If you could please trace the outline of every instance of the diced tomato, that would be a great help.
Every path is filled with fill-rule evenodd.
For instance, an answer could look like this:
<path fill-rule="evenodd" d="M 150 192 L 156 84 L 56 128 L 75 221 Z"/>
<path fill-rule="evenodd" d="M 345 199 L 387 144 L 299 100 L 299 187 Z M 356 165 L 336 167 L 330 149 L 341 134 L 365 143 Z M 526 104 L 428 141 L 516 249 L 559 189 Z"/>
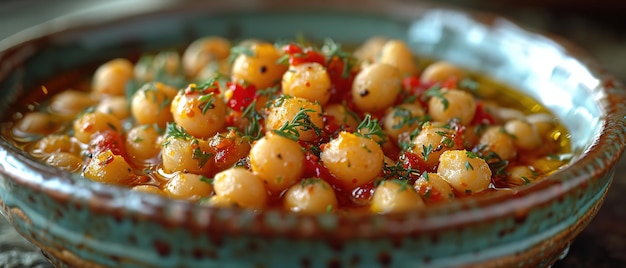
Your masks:
<path fill-rule="evenodd" d="M 109 150 L 115 155 L 119 155 L 124 157 L 125 159 L 127 158 L 122 137 L 117 132 L 110 130 L 94 133 L 89 144 L 88 149 L 91 154 L 95 155 L 95 154 Z"/>
<path fill-rule="evenodd" d="M 232 109 L 236 111 L 242 111 L 252 103 L 255 99 L 257 90 L 254 85 L 250 84 L 245 87 L 237 83 L 228 83 L 228 87 L 232 94 L 228 100 L 227 105 Z"/>
<path fill-rule="evenodd" d="M 453 76 L 454 77 L 450 77 L 442 82 L 441 85 L 442 88 L 451 89 L 456 89 L 458 84 L 458 80 L 457 77 Z"/>
<path fill-rule="evenodd" d="M 336 190 L 341 191 L 342 189 L 342 185 L 340 181 L 322 164 L 320 158 L 310 152 L 305 152 L 304 165 L 304 172 L 303 177 L 315 177 L 320 178 L 324 180 L 333 186 Z"/>
<path fill-rule="evenodd" d="M 289 55 L 291 55 L 298 54 L 303 52 L 301 47 L 295 44 L 288 44 L 282 47 L 282 51 Z"/>
<path fill-rule="evenodd" d="M 290 56 L 289 60 L 289 64 L 293 66 L 297 66 L 304 63 L 311 63 L 315 62 L 324 65 L 326 60 L 324 55 L 320 53 L 310 49 L 306 49 L 303 53 L 294 54 Z"/>
<path fill-rule="evenodd" d="M 473 119 L 471 123 L 471 125 L 475 125 L 482 124 L 491 125 L 495 123 L 495 120 L 493 116 L 485 110 L 483 102 L 479 101 L 476 104 L 476 111 Z"/>
<path fill-rule="evenodd" d="M 421 158 L 416 154 L 412 152 L 405 152 L 401 155 L 400 159 L 401 158 L 403 168 L 407 169 L 409 168 L 418 170 L 421 172 L 427 171 L 428 172 L 433 172 L 436 170 L 436 166 L 432 167 L 429 167 L 427 163 Z"/>
<path fill-rule="evenodd" d="M 365 203 L 369 200 L 370 200 L 374 193 L 376 186 L 375 188 L 374 182 L 371 182 L 364 185 L 356 187 L 351 193 L 351 196 L 355 203 L 359 203 L 360 204 Z"/>
<path fill-rule="evenodd" d="M 334 103 L 339 103 L 347 97 L 347 95 L 350 95 L 354 78 L 356 76 L 356 72 L 350 69 L 347 74 L 344 72 L 345 64 L 346 64 L 343 60 L 338 57 L 333 57 L 329 62 L 327 68 L 327 72 L 329 75 L 331 82 L 331 97 L 329 102 Z"/>

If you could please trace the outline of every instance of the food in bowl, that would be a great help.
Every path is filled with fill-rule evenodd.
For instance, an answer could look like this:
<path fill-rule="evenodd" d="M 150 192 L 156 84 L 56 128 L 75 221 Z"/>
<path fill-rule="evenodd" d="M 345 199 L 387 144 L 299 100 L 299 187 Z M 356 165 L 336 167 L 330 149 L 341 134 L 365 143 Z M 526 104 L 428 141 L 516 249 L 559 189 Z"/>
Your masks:
<path fill-rule="evenodd" d="M 569 135 L 553 115 L 532 99 L 481 75 L 471 73 L 449 62 L 425 60 L 414 54 L 403 40 L 374 37 L 350 51 L 328 38 L 322 45 L 304 40 L 275 43 L 251 39 L 235 43 L 222 37 L 212 36 L 196 40 L 183 51 L 169 50 L 146 54 L 134 62 L 125 58 L 113 59 L 99 66 L 86 86 L 77 85 L 77 89 L 49 89 L 42 85 L 42 96 L 25 111 L 16 111 L 11 120 L 3 125 L 2 133 L 16 145 L 45 163 L 98 182 L 123 186 L 136 190 L 213 206 L 232 206 L 255 209 L 278 207 L 300 213 L 343 213 L 360 210 L 382 213 L 414 210 L 425 206 L 513 188 L 545 178 L 569 161 Z"/>

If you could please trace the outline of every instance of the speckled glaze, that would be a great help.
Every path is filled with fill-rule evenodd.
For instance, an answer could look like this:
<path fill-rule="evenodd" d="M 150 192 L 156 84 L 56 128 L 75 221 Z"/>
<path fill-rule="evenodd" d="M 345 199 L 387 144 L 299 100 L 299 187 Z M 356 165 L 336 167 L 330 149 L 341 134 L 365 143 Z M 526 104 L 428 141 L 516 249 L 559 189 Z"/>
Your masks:
<path fill-rule="evenodd" d="M 325 1 L 305 3 L 245 0 L 172 3 L 158 0 L 150 7 L 113 8 L 63 19 L 31 29 L 0 42 L 0 113 L 5 119 L 7 110 L 43 81 L 63 72 L 65 76 L 56 83 L 69 84 L 88 72 L 96 64 L 112 57 L 134 55 L 141 51 L 186 44 L 203 35 L 219 35 L 231 38 L 259 37 L 271 40 L 291 37 L 300 32 L 312 38 L 331 37 L 341 42 L 360 42 L 373 35 L 383 35 L 406 40 L 417 53 L 448 60 L 493 77 L 517 88 L 539 100 L 559 117 L 571 133 L 574 158 L 571 164 L 547 179 L 523 188 L 435 206 L 405 214 L 381 215 L 360 214 L 303 216 L 281 211 L 250 212 L 245 210 L 209 208 L 91 182 L 48 167 L 0 139 L 0 211 L 22 235 L 40 247 L 55 265 L 73 267 L 467 267 L 548 267 L 565 254 L 571 241 L 588 225 L 600 207 L 613 178 L 614 166 L 624 149 L 626 141 L 626 95 L 623 85 L 607 74 L 581 51 L 563 41 L 526 31 L 506 20 L 487 14 L 472 14 L 415 2 Z"/>

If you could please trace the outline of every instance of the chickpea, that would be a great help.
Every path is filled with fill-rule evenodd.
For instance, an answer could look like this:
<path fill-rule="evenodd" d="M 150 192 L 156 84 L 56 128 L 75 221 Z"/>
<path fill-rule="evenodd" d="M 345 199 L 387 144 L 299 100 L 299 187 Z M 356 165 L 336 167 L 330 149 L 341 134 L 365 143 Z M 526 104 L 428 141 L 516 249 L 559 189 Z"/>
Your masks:
<path fill-rule="evenodd" d="M 424 207 L 424 203 L 418 194 L 408 183 L 408 181 L 394 180 L 387 180 L 381 182 L 376 188 L 372 197 L 370 209 L 371 211 L 379 213 L 400 212 L 408 211 L 418 209 Z"/>
<path fill-rule="evenodd" d="M 405 76 L 414 75 L 418 73 L 418 69 L 414 60 L 414 56 L 412 52 L 404 41 L 398 40 L 388 40 L 382 48 L 380 57 L 379 62 L 388 64 L 395 67 L 400 71 L 401 75 Z"/>
<path fill-rule="evenodd" d="M 66 152 L 53 152 L 46 157 L 45 156 L 45 161 L 48 165 L 56 167 L 69 172 L 75 172 L 80 171 L 83 163 L 83 161 L 81 158 L 74 154 Z"/>
<path fill-rule="evenodd" d="M 224 128 L 226 115 L 226 105 L 223 100 L 213 93 L 206 94 L 194 93 L 188 94 L 181 90 L 176 96 L 172 102 L 171 109 L 174 121 L 180 126 L 184 128 L 191 136 L 202 138 L 209 138 Z"/>
<path fill-rule="evenodd" d="M 548 114 L 544 113 L 538 113 L 536 114 L 532 114 L 525 117 L 526 121 L 532 124 L 536 130 L 538 135 L 543 139 L 546 139 L 551 131 L 555 128 L 555 121 L 554 117 Z"/>
<path fill-rule="evenodd" d="M 182 138 L 171 136 L 164 141 L 161 155 L 163 168 L 167 173 L 180 172 L 185 172 L 206 175 L 212 174 L 214 170 L 214 159 L 215 153 L 212 147 L 210 147 L 207 141 L 191 138 Z"/>
<path fill-rule="evenodd" d="M 215 158 L 215 162 L 217 170 L 223 170 L 233 166 L 240 160 L 249 154 L 251 147 L 250 142 L 238 132 L 232 129 L 225 134 L 219 133 L 209 140 L 209 145 L 213 148 L 216 153 Z"/>
<path fill-rule="evenodd" d="M 173 117 L 170 107 L 172 100 L 176 95 L 176 89 L 158 82 L 144 84 L 133 96 L 131 103 L 131 112 L 136 121 L 140 124 L 156 124 L 161 128 L 165 128 L 167 122 L 171 122 Z"/>
<path fill-rule="evenodd" d="M 112 96 L 104 99 L 96 106 L 95 111 L 103 113 L 108 113 L 113 115 L 119 119 L 124 119 L 130 116 L 130 112 L 128 100 L 122 96 Z"/>
<path fill-rule="evenodd" d="M 306 63 L 295 66 L 290 66 L 288 71 L 284 73 L 282 80 L 282 89 L 284 94 L 306 99 L 313 102 L 317 102 L 323 106 L 329 101 L 331 93 L 331 80 L 324 66 L 318 63 L 315 62 L 311 63 Z"/>
<path fill-rule="evenodd" d="M 163 186 L 163 192 L 168 196 L 175 199 L 180 199 L 193 201 L 197 201 L 202 198 L 210 196 L 213 192 L 212 182 L 207 178 L 201 175 L 188 173 L 178 172 Z"/>
<path fill-rule="evenodd" d="M 448 182 L 437 173 L 423 173 L 415 182 L 413 186 L 415 190 L 419 193 L 423 200 L 427 203 L 432 203 L 443 202 L 448 201 L 454 199 L 455 196 L 452 188 Z"/>
<path fill-rule="evenodd" d="M 252 170 L 263 182 L 268 190 L 274 193 L 279 193 L 299 180 L 303 171 L 303 165 L 304 155 L 301 147 L 297 142 L 268 131 L 266 135 L 254 143 L 250 151 L 250 166 Z"/>
<path fill-rule="evenodd" d="M 158 195 L 165 196 L 165 193 L 158 187 L 154 185 L 139 185 L 132 187 L 131 190 L 141 192 L 153 194 Z"/>
<path fill-rule="evenodd" d="M 233 168 L 230 168 L 215 175 L 213 186 L 216 195 L 209 200 L 209 204 L 220 205 L 230 204 L 245 208 L 260 209 L 266 205 L 267 199 L 267 193 L 262 181 L 257 176 L 246 169 L 241 167 L 237 167 Z"/>
<path fill-rule="evenodd" d="M 455 65 L 448 62 L 443 61 L 439 61 L 429 65 L 424 70 L 421 75 L 420 80 L 426 83 L 443 82 L 451 78 L 460 79 L 466 76 L 464 71 L 463 71 Z"/>
<path fill-rule="evenodd" d="M 188 77 L 192 78 L 199 74 L 201 70 L 205 68 L 209 63 L 225 59 L 230 55 L 230 50 L 231 44 L 227 39 L 215 36 L 211 36 L 198 39 L 191 43 L 183 53 L 183 66 Z"/>
<path fill-rule="evenodd" d="M 565 162 L 559 159 L 551 157 L 541 157 L 543 158 L 538 158 L 532 161 L 531 165 L 539 174 L 544 175 L 548 175 L 553 172 L 557 171 Z"/>
<path fill-rule="evenodd" d="M 382 171 L 384 159 L 384 155 L 380 145 L 370 139 L 347 132 L 340 132 L 337 138 L 333 139 L 324 146 L 321 156 L 321 159 L 326 168 L 338 179 L 344 188 L 348 189 L 352 189 L 370 182 Z"/>
<path fill-rule="evenodd" d="M 46 135 L 54 132 L 58 130 L 61 124 L 60 120 L 53 116 L 45 113 L 39 112 L 29 112 L 22 118 L 17 122 L 14 128 L 18 136 L 25 134 L 31 134 Z"/>
<path fill-rule="evenodd" d="M 334 191 L 330 185 L 325 181 L 319 178 L 308 178 L 290 187 L 284 195 L 284 207 L 288 210 L 300 213 L 320 213 L 329 212 L 336 208 L 337 208 L 338 202 Z"/>
<path fill-rule="evenodd" d="M 412 146 L 410 151 L 415 153 L 420 158 L 424 161 L 429 170 L 433 170 L 439 163 L 439 158 L 443 152 L 454 149 L 459 149 L 454 142 L 454 138 L 455 132 L 449 129 L 428 124 L 423 126 L 420 132 L 412 141 Z"/>
<path fill-rule="evenodd" d="M 513 140 L 516 147 L 520 149 L 528 151 L 538 148 L 541 144 L 542 140 L 534 126 L 526 121 L 520 120 L 512 120 L 507 122 L 504 126 L 505 130 L 515 138 Z"/>
<path fill-rule="evenodd" d="M 78 141 L 87 144 L 91 140 L 91 136 L 95 133 L 100 132 L 106 130 L 111 130 L 121 134 L 122 128 L 120 120 L 116 117 L 110 114 L 103 113 L 97 112 L 92 113 L 86 113 L 82 115 L 74 121 L 73 127 L 74 131 L 74 135 Z"/>
<path fill-rule="evenodd" d="M 54 134 L 52 135 L 44 136 L 33 145 L 32 153 L 39 155 L 40 154 L 47 154 L 57 152 L 63 152 L 72 154 L 77 155 L 81 152 L 81 148 L 79 144 L 73 140 L 72 140 L 70 136 L 62 134 Z"/>
<path fill-rule="evenodd" d="M 397 68 L 387 64 L 381 63 L 375 63 L 361 70 L 356 76 L 353 83 L 351 92 L 355 104 L 358 109 L 364 112 L 374 112 L 383 111 L 390 107 L 396 100 L 397 96 L 401 90 L 401 75 Z"/>
<path fill-rule="evenodd" d="M 332 103 L 324 107 L 324 113 L 330 116 L 330 123 L 334 124 L 338 126 L 346 126 L 354 130 L 356 130 L 361 120 L 358 115 L 354 112 L 350 110 L 344 105 L 340 104 Z"/>
<path fill-rule="evenodd" d="M 531 183 L 537 179 L 537 175 L 529 166 L 520 165 L 516 166 L 511 166 L 507 168 L 509 174 L 507 180 L 509 182 L 514 185 L 522 185 Z"/>
<path fill-rule="evenodd" d="M 49 108 L 51 113 L 62 117 L 68 120 L 73 118 L 77 115 L 96 103 L 96 98 L 88 93 L 76 90 L 66 90 L 57 94 L 50 100 Z"/>
<path fill-rule="evenodd" d="M 392 138 L 394 141 L 398 141 L 401 134 L 405 133 L 409 133 L 421 126 L 419 125 L 425 121 L 424 115 L 424 111 L 420 105 L 416 103 L 405 103 L 388 109 L 383 119 L 383 127 L 388 137 Z"/>
<path fill-rule="evenodd" d="M 126 135 L 125 142 L 125 148 L 129 158 L 134 162 L 139 163 L 144 163 L 158 155 L 161 150 L 161 144 L 159 143 L 160 135 L 158 131 L 151 125 L 139 125 L 130 129 Z"/>
<path fill-rule="evenodd" d="M 515 149 L 514 140 L 512 136 L 507 133 L 505 129 L 499 126 L 490 126 L 480 137 L 479 142 L 479 146 L 483 148 L 483 154 L 487 155 L 488 153 L 492 152 L 498 155 L 501 159 L 506 160 L 514 159 L 517 155 L 517 151 Z"/>
<path fill-rule="evenodd" d="M 365 41 L 359 48 L 357 48 L 353 54 L 356 58 L 363 62 L 375 62 L 379 55 L 382 50 L 383 46 L 385 45 L 388 40 L 386 37 L 378 36 L 374 36 Z"/>
<path fill-rule="evenodd" d="M 123 96 L 125 93 L 127 83 L 133 79 L 134 73 L 134 66 L 128 59 L 118 58 L 110 61 L 100 66 L 96 71 L 93 78 L 92 87 L 93 92 L 101 94 Z"/>
<path fill-rule="evenodd" d="M 313 128 L 322 129 L 324 125 L 322 114 L 322 109 L 319 104 L 300 98 L 284 97 L 276 100 L 274 102 L 271 106 L 265 124 L 267 130 L 277 130 L 284 126 L 286 123 L 290 124 L 302 110 L 311 110 L 313 111 L 304 112 L 307 116 L 307 120 L 310 121 L 311 128 L 307 130 L 304 125 L 296 128 L 297 132 L 298 130 L 299 140 L 306 141 L 311 141 L 319 137 Z"/>
<path fill-rule="evenodd" d="M 268 43 L 255 43 L 249 46 L 252 55 L 240 54 L 234 61 L 231 72 L 231 79 L 236 82 L 241 82 L 241 81 L 255 85 L 258 89 L 262 89 L 273 86 L 279 83 L 288 66 L 276 62 L 282 56 L 274 46 L 275 45 Z"/>
<path fill-rule="evenodd" d="M 440 91 L 440 96 L 431 97 L 428 102 L 429 113 L 434 121 L 443 122 L 447 122 L 454 118 L 459 118 L 461 125 L 469 125 L 474 117 L 476 110 L 476 103 L 473 96 L 471 94 L 461 90 L 450 90 L 444 89 Z"/>
<path fill-rule="evenodd" d="M 488 188 L 491 182 L 491 171 L 484 159 L 480 158 L 472 153 L 464 150 L 451 150 L 443 153 L 440 158 L 440 163 L 437 169 L 437 173 L 452 186 L 452 187 L 458 194 L 465 195 L 469 195 L 480 192 Z"/>
<path fill-rule="evenodd" d="M 94 181 L 104 183 L 120 185 L 124 185 L 128 183 L 132 180 L 133 176 L 132 168 L 131 167 L 122 156 L 113 154 L 110 149 L 94 155 L 92 159 L 87 164 L 87 165 L 83 171 L 84 176 Z"/>

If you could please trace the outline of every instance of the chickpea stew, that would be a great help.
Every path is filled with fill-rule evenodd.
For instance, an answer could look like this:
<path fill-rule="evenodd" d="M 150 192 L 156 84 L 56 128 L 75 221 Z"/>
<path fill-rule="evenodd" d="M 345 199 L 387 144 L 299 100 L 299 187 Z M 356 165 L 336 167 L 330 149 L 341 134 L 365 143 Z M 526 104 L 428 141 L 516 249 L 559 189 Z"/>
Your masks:
<path fill-rule="evenodd" d="M 470 73 L 448 62 L 422 60 L 402 41 L 375 36 L 349 52 L 330 39 L 320 44 L 303 41 L 275 43 L 251 39 L 234 44 L 227 39 L 213 36 L 196 40 L 180 53 L 174 50 L 146 54 L 135 62 L 120 57 L 100 65 L 89 80 L 87 90 L 66 89 L 34 104 L 26 111 L 17 112 L 2 125 L 2 134 L 17 146 L 49 165 L 82 175 L 86 179 L 210 206 L 235 206 L 252 209 L 281 208 L 299 213 L 344 213 L 357 210 L 384 213 L 411 210 L 430 205 L 513 188 L 545 178 L 568 162 L 569 142 L 567 133 L 554 116 L 530 99 L 483 76 Z"/>

